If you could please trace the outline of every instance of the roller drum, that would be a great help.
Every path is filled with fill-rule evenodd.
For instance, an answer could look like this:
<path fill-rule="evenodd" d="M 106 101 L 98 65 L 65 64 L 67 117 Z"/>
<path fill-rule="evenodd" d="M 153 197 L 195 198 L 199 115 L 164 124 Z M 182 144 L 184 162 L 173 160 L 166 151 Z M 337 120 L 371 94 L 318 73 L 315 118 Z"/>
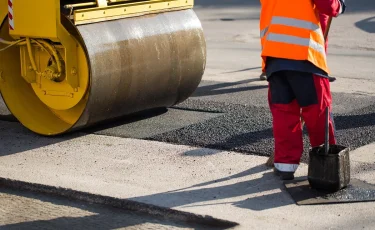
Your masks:
<path fill-rule="evenodd" d="M 70 33 L 80 41 L 84 50 L 89 71 L 89 86 L 85 97 L 76 107 L 66 111 L 53 111 L 47 116 L 56 116 L 44 125 L 50 125 L 50 129 L 38 129 L 44 122 L 38 121 L 30 126 L 30 119 L 23 119 L 24 115 L 19 116 L 8 103 L 5 94 L 4 99 L 10 110 L 26 127 L 37 133 L 44 135 L 55 135 L 93 125 L 97 123 L 152 108 L 169 107 L 186 100 L 197 88 L 202 78 L 206 62 L 206 46 L 201 23 L 192 9 L 130 18 L 76 26 L 68 25 Z M 34 110 L 34 116 L 39 113 L 35 110 L 41 109 L 41 115 L 46 117 L 45 106 L 38 105 L 34 108 L 27 109 L 27 111 Z M 57 127 L 52 127 L 55 121 Z M 64 119 L 65 115 L 70 119 Z"/>
<path fill-rule="evenodd" d="M 78 28 L 87 48 L 91 69 L 91 90 L 85 113 L 89 113 L 89 119 L 84 123 L 92 123 L 155 107 L 168 107 L 185 100 L 193 93 L 201 81 L 205 64 L 205 44 L 200 22 L 192 10 L 186 10 L 121 20 L 117 20 L 80 26 Z"/>

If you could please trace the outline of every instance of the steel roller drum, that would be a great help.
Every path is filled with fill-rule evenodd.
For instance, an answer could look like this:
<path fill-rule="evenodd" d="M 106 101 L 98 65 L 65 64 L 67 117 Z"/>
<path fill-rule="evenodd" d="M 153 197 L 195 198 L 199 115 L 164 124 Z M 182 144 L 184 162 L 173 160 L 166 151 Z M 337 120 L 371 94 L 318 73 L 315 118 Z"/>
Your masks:
<path fill-rule="evenodd" d="M 206 62 L 206 46 L 202 26 L 194 11 L 186 10 L 170 12 L 82 25 L 75 27 L 70 24 L 65 27 L 80 41 L 84 49 L 90 73 L 89 85 L 85 99 L 80 102 L 81 109 L 74 109 L 67 111 L 52 112 L 56 118 L 46 120 L 46 122 L 27 119 L 23 122 L 12 110 L 7 102 L 9 109 L 26 127 L 35 132 L 44 135 L 55 135 L 93 125 L 97 123 L 152 108 L 169 107 L 185 100 L 196 90 L 202 78 Z M 78 119 L 68 122 L 63 119 L 58 119 L 69 113 L 76 114 Z M 27 109 L 29 114 L 33 113 L 35 118 L 38 113 L 34 110 L 45 110 L 44 106 Z M 47 126 L 41 132 L 37 129 L 43 125 Z M 27 125 L 33 122 L 38 123 L 32 127 Z"/>
<path fill-rule="evenodd" d="M 80 120 L 80 124 L 88 124 L 151 108 L 171 106 L 188 98 L 198 86 L 203 75 L 205 64 L 206 50 L 203 32 L 199 19 L 192 10 L 186 10 L 159 14 L 78 26 L 79 31 L 84 41 L 88 53 L 91 69 L 91 91 L 84 115 Z"/>

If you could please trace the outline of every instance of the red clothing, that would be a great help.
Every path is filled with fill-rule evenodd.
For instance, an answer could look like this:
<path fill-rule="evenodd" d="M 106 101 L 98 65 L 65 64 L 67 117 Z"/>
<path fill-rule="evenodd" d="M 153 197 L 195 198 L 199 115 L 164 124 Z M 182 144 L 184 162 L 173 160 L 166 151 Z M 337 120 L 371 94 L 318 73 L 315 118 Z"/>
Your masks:
<path fill-rule="evenodd" d="M 330 84 L 328 79 L 313 75 L 312 77 L 315 87 L 316 97 L 317 103 L 310 104 L 306 106 L 300 106 L 298 100 L 302 101 L 307 99 L 305 98 L 300 98 L 300 95 L 296 94 L 296 98 L 291 103 L 287 104 L 281 102 L 275 103 L 273 102 L 274 98 L 284 100 L 284 96 L 279 94 L 283 90 L 283 86 L 277 85 L 282 76 L 274 76 L 274 78 L 270 80 L 270 85 L 268 97 L 269 104 L 273 119 L 273 131 L 275 142 L 275 167 L 281 171 L 295 171 L 300 161 L 303 151 L 303 141 L 302 134 L 301 115 L 305 122 L 309 136 L 311 146 L 316 147 L 321 145 L 324 143 L 325 133 L 325 110 L 327 106 L 331 112 L 331 104 L 332 100 L 330 90 Z M 336 144 L 334 122 L 332 116 L 330 116 L 329 128 L 330 144 Z M 298 78 L 307 78 L 310 73 L 302 73 L 296 72 Z M 308 83 L 303 83 L 297 87 L 301 88 L 310 87 Z M 271 87 L 277 87 L 276 91 L 279 91 L 274 95 L 272 95 Z M 291 90 L 296 93 L 299 90 L 292 87 Z M 282 73 L 277 74 L 282 75 Z"/>
<path fill-rule="evenodd" d="M 299 164 L 303 151 L 302 128 L 300 117 L 302 116 L 305 122 L 309 135 L 311 146 L 316 147 L 324 144 L 325 132 L 325 110 L 328 105 L 330 112 L 331 112 L 332 97 L 331 96 L 329 79 L 317 76 L 309 76 L 313 78 L 313 86 L 308 85 L 308 83 L 291 83 L 291 78 L 284 82 L 280 82 L 280 76 L 273 76 L 269 79 L 270 83 L 269 90 L 269 104 L 273 119 L 273 128 L 275 143 L 275 160 L 274 158 L 275 167 L 280 171 L 295 171 Z M 320 14 L 320 20 L 323 33 L 325 32 L 328 22 L 329 17 L 337 17 L 341 10 L 341 4 L 339 0 L 313 0 Z M 306 87 L 315 88 L 312 94 L 306 95 L 307 99 L 305 98 L 300 99 L 298 95 L 297 89 L 293 88 L 293 84 L 302 84 L 298 87 Z M 330 117 L 329 129 L 330 137 L 330 144 L 336 144 L 334 124 L 332 117 Z M 316 102 L 302 106 L 298 103 L 298 99 L 303 100 L 311 101 L 312 98 L 316 98 Z M 276 88 L 274 96 L 271 92 L 271 84 Z M 284 102 L 290 99 L 290 95 L 296 98 L 289 102 Z M 327 53 L 328 39 L 325 42 L 325 49 Z M 271 98 L 278 97 L 276 101 Z"/>
<path fill-rule="evenodd" d="M 328 22 L 330 16 L 333 17 L 337 17 L 339 13 L 341 8 L 341 4 L 339 0 L 314 0 L 314 2 L 317 8 L 320 13 L 320 21 L 323 33 L 325 32 Z M 327 40 L 325 42 L 325 48 L 327 52 L 328 42 L 328 37 Z"/>
<path fill-rule="evenodd" d="M 339 0 L 313 0 L 313 1 L 317 8 L 321 15 L 322 14 L 327 15 L 332 17 L 336 17 L 339 15 L 341 8 L 341 4 Z"/>
<path fill-rule="evenodd" d="M 323 33 L 324 34 L 327 27 L 328 22 L 329 18 L 329 16 L 324 14 L 320 13 L 320 21 Z M 328 36 L 325 42 L 325 50 L 327 54 L 328 44 Z"/>

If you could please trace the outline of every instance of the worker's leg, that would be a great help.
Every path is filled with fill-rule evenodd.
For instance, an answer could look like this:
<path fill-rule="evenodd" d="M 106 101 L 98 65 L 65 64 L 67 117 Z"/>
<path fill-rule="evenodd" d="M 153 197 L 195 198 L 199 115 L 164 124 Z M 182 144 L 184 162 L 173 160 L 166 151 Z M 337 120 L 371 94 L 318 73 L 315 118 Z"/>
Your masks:
<path fill-rule="evenodd" d="M 335 130 L 333 118 L 331 110 L 332 100 L 330 89 L 329 79 L 321 77 L 315 75 L 311 75 L 310 79 L 310 83 L 314 85 L 314 95 L 310 96 L 311 100 L 314 96 L 315 100 L 308 101 L 303 104 L 300 104 L 302 108 L 302 115 L 306 125 L 309 134 L 310 142 L 312 147 L 316 147 L 321 145 L 324 143 L 325 133 L 325 120 L 326 122 L 325 110 L 328 106 L 330 111 L 329 124 L 329 128 L 330 144 L 336 144 L 335 134 Z"/>
<path fill-rule="evenodd" d="M 298 167 L 303 150 L 302 130 L 300 116 L 300 108 L 297 102 L 293 91 L 288 81 L 287 71 L 282 71 L 273 74 L 269 79 L 269 104 L 273 119 L 273 131 L 275 143 L 275 154 L 274 165 L 276 170 L 283 172 L 288 172 L 293 174 Z"/>

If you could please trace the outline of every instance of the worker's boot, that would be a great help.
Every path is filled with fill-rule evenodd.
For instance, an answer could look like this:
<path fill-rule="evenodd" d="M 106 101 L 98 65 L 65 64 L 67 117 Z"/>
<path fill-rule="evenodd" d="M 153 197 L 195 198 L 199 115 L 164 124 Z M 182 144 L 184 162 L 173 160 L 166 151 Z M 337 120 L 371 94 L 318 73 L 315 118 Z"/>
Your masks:
<path fill-rule="evenodd" d="M 279 171 L 275 166 L 274 171 L 275 175 L 279 176 L 281 180 L 293 180 L 294 178 L 294 172 L 287 172 Z"/>

